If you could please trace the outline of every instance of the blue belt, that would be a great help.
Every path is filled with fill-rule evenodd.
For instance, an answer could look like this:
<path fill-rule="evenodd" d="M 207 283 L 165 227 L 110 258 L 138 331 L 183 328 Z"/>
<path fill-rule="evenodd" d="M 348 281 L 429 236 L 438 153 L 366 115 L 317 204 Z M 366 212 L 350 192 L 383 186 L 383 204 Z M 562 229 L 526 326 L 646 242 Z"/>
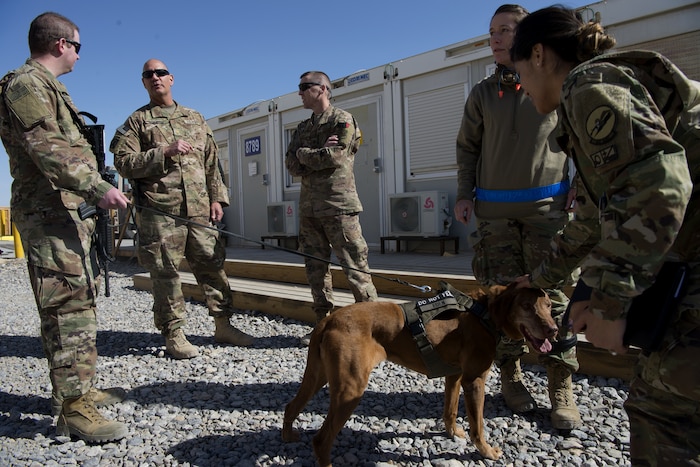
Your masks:
<path fill-rule="evenodd" d="M 551 185 L 518 190 L 495 190 L 476 188 L 475 196 L 477 200 L 493 202 L 518 202 L 535 201 L 568 193 L 570 188 L 570 184 L 568 180 Z"/>

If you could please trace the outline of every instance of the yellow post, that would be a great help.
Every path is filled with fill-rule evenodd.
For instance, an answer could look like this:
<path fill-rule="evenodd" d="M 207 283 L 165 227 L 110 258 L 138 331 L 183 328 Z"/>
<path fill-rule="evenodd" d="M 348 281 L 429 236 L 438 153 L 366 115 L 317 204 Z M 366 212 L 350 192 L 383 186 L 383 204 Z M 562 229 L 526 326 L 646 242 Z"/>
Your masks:
<path fill-rule="evenodd" d="M 14 244 L 15 258 L 24 258 L 25 256 L 24 252 L 19 233 L 14 223 L 12 223 L 12 229 Z"/>

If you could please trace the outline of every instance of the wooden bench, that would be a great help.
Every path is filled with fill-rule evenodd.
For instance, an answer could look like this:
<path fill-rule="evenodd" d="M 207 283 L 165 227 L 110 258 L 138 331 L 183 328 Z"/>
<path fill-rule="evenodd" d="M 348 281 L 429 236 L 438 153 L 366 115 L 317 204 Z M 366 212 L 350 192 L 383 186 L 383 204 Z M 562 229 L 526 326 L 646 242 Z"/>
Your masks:
<path fill-rule="evenodd" d="M 396 241 L 396 251 L 400 253 L 400 247 L 401 241 L 436 241 L 440 242 L 440 256 L 444 255 L 445 251 L 445 242 L 450 241 L 454 242 L 454 251 L 457 255 L 459 251 L 459 236 L 441 236 L 431 237 L 409 236 L 385 236 L 380 238 L 381 243 L 380 250 L 381 254 L 385 254 L 385 241 Z"/>
<path fill-rule="evenodd" d="M 294 250 L 298 248 L 298 236 L 294 235 L 293 236 L 285 235 L 265 235 L 261 237 L 261 249 L 266 249 L 264 244 L 266 240 L 277 240 L 277 247 L 281 246 L 281 242 L 284 240 L 294 240 L 295 244 Z"/>

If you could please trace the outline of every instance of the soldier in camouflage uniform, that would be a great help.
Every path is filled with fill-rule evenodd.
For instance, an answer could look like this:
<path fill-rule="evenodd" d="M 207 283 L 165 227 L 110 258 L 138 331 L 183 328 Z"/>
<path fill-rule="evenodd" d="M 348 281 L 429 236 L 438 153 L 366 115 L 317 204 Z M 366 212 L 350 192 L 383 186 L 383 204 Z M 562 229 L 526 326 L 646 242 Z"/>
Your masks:
<path fill-rule="evenodd" d="M 342 265 L 353 269 L 344 269 L 356 302 L 377 300 L 377 292 L 369 273 L 367 244 L 362 234 L 359 217 L 362 207 L 356 190 L 353 167 L 355 154 L 360 146 L 360 132 L 354 117 L 349 113 L 330 105 L 330 80 L 325 73 L 316 71 L 303 73 L 300 78 L 299 91 L 304 107 L 313 111 L 311 118 L 300 122 L 287 149 L 285 161 L 290 174 L 301 177 L 299 242 L 301 251 L 322 260 L 305 258 L 306 272 L 313 296 L 313 307 L 318 322 L 333 309 L 332 280 L 329 263 L 332 250 Z M 309 334 L 301 340 L 308 345 Z"/>
<path fill-rule="evenodd" d="M 86 441 L 102 442 L 123 438 L 127 432 L 127 425 L 105 419 L 95 407 L 113 403 L 122 399 L 125 393 L 120 387 L 102 391 L 94 387 L 97 355 L 96 340 L 96 300 L 98 292 L 99 268 L 91 254 L 91 245 L 95 224 L 95 218 L 80 219 L 77 208 L 82 204 L 97 205 L 105 209 L 126 208 L 128 200 L 121 192 L 101 178 L 94 153 L 83 132 L 85 124 L 62 83 L 56 78 L 73 70 L 81 46 L 78 27 L 68 19 L 55 13 L 47 12 L 35 18 L 29 29 L 30 57 L 23 66 L 7 74 L 0 82 L 0 135 L 9 157 L 10 171 L 13 178 L 11 206 L 13 221 L 18 228 L 27 257 L 29 274 L 39 313 L 43 347 L 48 360 L 52 390 L 52 411 L 58 413 L 57 430 L 59 435 L 74 435 Z"/>
<path fill-rule="evenodd" d="M 665 331 L 660 350 L 643 350 L 625 404 L 630 421 L 631 465 L 658 466 L 700 465 L 700 374 L 696 366 L 700 358 L 700 186 L 696 183 L 700 178 L 700 83 L 687 79 L 677 67 L 656 52 L 636 51 L 601 54 L 616 44 L 597 22 L 583 23 L 572 11 L 556 6 L 533 13 L 520 24 L 511 53 L 524 87 L 540 113 L 560 109 L 560 142 L 576 163 L 580 182 L 575 219 L 554 242 L 552 254 L 531 274 L 531 285 L 548 286 L 559 283 L 573 266 L 581 264 L 580 280 L 593 289 L 590 300 L 573 304 L 571 314 L 573 331 L 585 331 L 587 339 L 594 345 L 618 353 L 626 352 L 623 342 L 631 300 L 650 287 L 664 262 L 684 261 L 690 265 L 688 286 Z"/>
<path fill-rule="evenodd" d="M 252 337 L 233 327 L 229 321 L 233 313 L 232 293 L 223 267 L 226 255 L 224 246 L 218 232 L 205 227 L 221 220 L 229 199 L 218 165 L 217 147 L 210 129 L 200 112 L 179 105 L 173 99 L 171 89 L 174 79 L 162 61 L 151 58 L 143 65 L 142 82 L 150 97 L 150 103 L 135 111 L 117 131 L 110 145 L 118 172 L 132 183 L 137 208 L 138 250 L 139 261 L 150 273 L 152 283 L 154 322 L 165 338 L 166 350 L 176 359 L 192 358 L 200 353 L 187 339 L 183 329 L 186 319 L 186 307 L 178 271 L 183 257 L 187 259 L 197 281 L 204 293 L 206 305 L 215 322 L 215 342 L 246 346 L 253 342 Z"/>
<path fill-rule="evenodd" d="M 456 146 L 458 169 L 458 192 L 454 212 L 457 220 L 468 226 L 473 213 L 478 226 L 471 239 L 474 247 L 473 270 L 476 279 L 486 286 L 497 284 L 506 285 L 539 265 L 547 251 L 551 238 L 559 232 L 569 220 L 569 198 L 568 159 L 550 135 L 557 124 L 556 112 L 540 116 L 521 88 L 508 53 L 516 25 L 528 12 L 520 5 L 503 5 L 496 10 L 490 24 L 491 46 L 497 65 L 495 72 L 475 85 L 468 96 Z M 556 429 L 569 430 L 580 424 L 581 420 L 572 389 L 572 373 L 578 370 L 575 341 L 570 334 L 555 351 L 538 359 L 547 370 L 548 391 L 552 408 L 550 415 L 552 424 Z M 500 368 L 501 390 L 507 405 L 515 412 L 527 412 L 535 409 L 537 404 L 523 383 L 519 357 L 529 350 L 524 340 L 514 341 L 504 337 L 499 341 L 495 363 Z M 553 304 L 552 315 L 560 322 L 569 300 L 559 287 L 546 288 Z M 564 326 L 562 336 L 568 333 Z"/>

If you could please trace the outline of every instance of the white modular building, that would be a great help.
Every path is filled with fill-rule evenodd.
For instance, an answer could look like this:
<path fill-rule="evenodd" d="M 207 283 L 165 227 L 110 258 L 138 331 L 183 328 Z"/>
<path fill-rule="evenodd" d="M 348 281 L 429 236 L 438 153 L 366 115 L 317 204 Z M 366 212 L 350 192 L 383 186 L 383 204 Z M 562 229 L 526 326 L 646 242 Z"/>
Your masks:
<path fill-rule="evenodd" d="M 332 80 L 332 104 L 353 113 L 362 131 L 362 144 L 354 159 L 357 188 L 364 207 L 361 220 L 364 235 L 371 248 L 379 248 L 383 236 L 416 237 L 416 242 L 408 242 L 411 249 L 432 249 L 434 244 L 420 241 L 422 237 L 457 236 L 465 246 L 473 228 L 451 220 L 457 187 L 456 176 L 455 143 L 466 99 L 472 86 L 495 70 L 488 33 L 404 59 L 387 58 L 386 64 Z M 208 119 L 220 150 L 221 164 L 233 204 L 224 210 L 226 229 L 257 241 L 263 236 L 291 236 L 296 234 L 298 223 L 296 208 L 300 190 L 300 181 L 286 172 L 284 155 L 292 133 L 300 121 L 310 116 L 310 110 L 304 109 L 296 90 L 284 95 L 253 103 L 241 109 Z M 700 2 L 687 0 L 666 0 L 662 3 L 643 0 L 606 0 L 579 8 L 585 19 L 597 18 L 617 40 L 618 49 L 650 49 L 666 55 L 692 79 L 700 80 Z M 242 240 L 229 239 L 229 244 L 250 244 Z"/>

